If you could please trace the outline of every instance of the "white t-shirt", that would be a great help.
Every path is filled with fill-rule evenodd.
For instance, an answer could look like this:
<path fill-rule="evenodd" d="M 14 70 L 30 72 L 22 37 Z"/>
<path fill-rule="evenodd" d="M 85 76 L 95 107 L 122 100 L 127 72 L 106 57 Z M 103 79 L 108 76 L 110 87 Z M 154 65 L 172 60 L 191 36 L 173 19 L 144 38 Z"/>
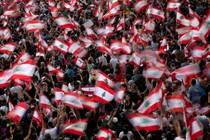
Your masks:
<path fill-rule="evenodd" d="M 132 140 L 133 135 L 134 134 L 130 131 L 129 130 L 127 134 L 124 134 L 123 130 L 121 133 L 120 131 L 119 138 L 122 139 L 124 137 L 122 136 L 127 136 L 128 140 Z"/>
<path fill-rule="evenodd" d="M 57 127 L 56 127 L 49 129 L 45 130 L 44 135 L 49 134 L 50 134 L 50 135 L 52 139 L 53 140 L 57 137 Z"/>
<path fill-rule="evenodd" d="M 178 136 L 179 137 L 177 137 L 173 140 L 186 140 L 182 138 Z"/>

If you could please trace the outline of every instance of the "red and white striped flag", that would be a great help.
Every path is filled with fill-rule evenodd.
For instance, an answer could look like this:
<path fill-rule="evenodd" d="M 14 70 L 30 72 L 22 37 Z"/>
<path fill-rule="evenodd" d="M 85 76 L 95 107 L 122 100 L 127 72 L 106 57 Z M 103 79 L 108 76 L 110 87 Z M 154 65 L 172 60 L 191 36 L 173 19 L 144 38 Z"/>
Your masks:
<path fill-rule="evenodd" d="M 191 140 L 196 140 L 198 138 L 203 136 L 204 135 L 203 130 L 201 125 L 202 123 L 197 121 L 200 121 L 195 118 L 192 118 L 190 121 L 189 127 L 190 129 L 190 136 Z"/>
<path fill-rule="evenodd" d="M 75 57 L 74 62 L 78 67 L 84 69 L 86 65 L 85 61 L 84 61 L 80 58 L 79 57 Z"/>
<path fill-rule="evenodd" d="M 65 42 L 59 38 L 56 38 L 53 44 L 54 48 L 60 52 L 64 54 L 66 54 L 67 53 L 69 48 L 69 44 Z"/>
<path fill-rule="evenodd" d="M 144 100 L 137 110 L 138 110 L 139 113 L 149 114 L 150 113 L 156 109 L 159 109 L 157 108 L 161 109 L 161 105 L 162 107 L 160 100 L 161 102 L 162 96 L 162 90 L 160 87 L 159 89 L 155 89 L 150 92 L 150 93 Z"/>
<path fill-rule="evenodd" d="M 190 20 L 189 20 L 179 11 L 177 11 L 176 18 L 176 22 L 184 26 L 188 26 L 186 27 L 190 26 Z"/>
<path fill-rule="evenodd" d="M 98 37 L 92 29 L 88 28 L 86 28 L 86 33 L 87 31 L 88 36 L 92 37 L 94 39 L 98 39 Z"/>
<path fill-rule="evenodd" d="M 154 66 L 152 66 L 145 68 L 143 71 L 143 76 L 146 78 L 159 79 L 165 74 L 167 73 L 162 69 L 158 67 Z"/>
<path fill-rule="evenodd" d="M 183 107 L 185 107 L 185 103 L 184 99 L 182 95 L 170 95 L 166 97 L 166 99 L 168 106 L 169 109 L 174 112 L 182 112 L 183 111 Z"/>
<path fill-rule="evenodd" d="M 207 65 L 206 66 L 204 70 L 203 69 L 203 73 L 209 80 L 210 78 L 210 63 Z"/>
<path fill-rule="evenodd" d="M 153 19 L 150 19 L 147 23 L 146 21 L 145 28 L 147 32 L 153 32 L 155 29 L 156 24 Z"/>
<path fill-rule="evenodd" d="M 49 9 L 53 18 L 57 18 L 59 16 L 58 11 L 59 13 L 59 9 L 55 7 L 49 6 Z"/>
<path fill-rule="evenodd" d="M 210 32 L 210 11 L 208 11 L 207 15 L 203 21 L 200 28 L 199 32 L 202 36 L 204 39 L 208 39 L 207 38 Z"/>
<path fill-rule="evenodd" d="M 175 78 L 180 81 L 183 81 L 185 85 L 190 85 L 190 81 L 193 77 L 194 78 L 198 77 L 201 71 L 198 64 L 196 63 L 197 64 L 192 64 L 182 67 L 178 69 L 177 69 L 171 73 L 172 79 L 176 79 Z"/>
<path fill-rule="evenodd" d="M 47 64 L 47 67 L 50 74 L 53 74 L 58 72 L 58 70 L 50 64 Z"/>
<path fill-rule="evenodd" d="M 111 79 L 109 76 L 102 72 L 100 72 L 96 75 L 97 78 L 97 82 L 100 82 L 104 84 L 105 85 L 110 86 L 108 87 L 113 87 L 115 84 Z"/>
<path fill-rule="evenodd" d="M 14 107 L 10 99 L 8 99 L 8 112 L 11 112 L 14 108 Z"/>
<path fill-rule="evenodd" d="M 105 85 L 101 82 L 97 82 L 97 83 L 94 94 L 97 101 L 101 102 L 103 104 L 107 104 L 111 101 L 112 101 L 114 97 L 115 91 L 110 88 L 110 87 Z"/>
<path fill-rule="evenodd" d="M 138 68 L 140 66 L 141 58 L 139 54 L 135 52 L 132 54 L 132 56 L 129 61 L 129 63 L 133 65 Z"/>
<path fill-rule="evenodd" d="M 124 18 L 124 16 L 122 16 L 120 20 L 118 25 L 117 25 L 115 30 L 118 31 L 122 30 L 124 28 L 125 24 L 124 21 L 125 23 Z"/>
<path fill-rule="evenodd" d="M 195 47 L 194 47 L 191 53 L 193 58 L 197 60 L 201 60 L 202 58 L 203 53 L 204 53 L 206 48 L 201 46 L 197 46 Z"/>
<path fill-rule="evenodd" d="M 93 98 L 86 97 L 84 96 L 80 96 L 79 98 L 84 108 L 87 108 L 91 110 L 94 110 L 98 107 L 99 103 Z"/>
<path fill-rule="evenodd" d="M 9 79 L 12 80 L 17 79 L 25 81 L 30 82 L 32 78 L 36 68 L 36 61 L 32 60 L 29 60 L 20 64 L 15 65 L 13 68 L 13 72 L 14 72 L 11 78 Z"/>
<path fill-rule="evenodd" d="M 81 89 L 85 94 L 93 94 L 95 90 L 95 86 L 82 86 Z"/>
<path fill-rule="evenodd" d="M 9 85 L 10 79 L 12 77 L 14 70 L 12 69 L 8 70 L 6 70 L 2 73 L 0 75 L 0 88 L 1 88 L 5 87 Z"/>
<path fill-rule="evenodd" d="M 171 1 L 169 2 L 168 2 L 167 6 L 167 10 L 172 11 L 177 9 L 181 6 L 181 2 L 175 2 Z"/>
<path fill-rule="evenodd" d="M 69 45 L 68 52 L 74 55 L 75 57 L 78 53 L 82 48 L 81 43 L 79 41 L 75 41 L 73 42 Z"/>
<path fill-rule="evenodd" d="M 139 131 L 139 130 L 152 131 L 160 130 L 160 122 L 159 122 L 160 120 L 159 119 L 152 116 L 142 114 L 138 113 L 134 113 L 129 115 L 128 114 L 128 119 L 132 125 L 133 125 L 135 129 Z"/>
<path fill-rule="evenodd" d="M 32 119 L 37 122 L 37 123 L 40 127 L 42 124 L 42 119 L 43 121 L 41 113 L 36 109 L 34 112 Z"/>
<path fill-rule="evenodd" d="M 117 91 L 116 90 L 116 94 L 115 94 L 114 98 L 116 102 L 121 103 L 123 99 L 125 91 L 126 91 L 126 88 L 122 87 Z"/>
<path fill-rule="evenodd" d="M 63 96 L 62 101 L 65 105 L 70 107 L 73 108 L 79 109 L 83 109 L 83 106 L 80 100 L 79 101 L 79 96 L 77 94 L 70 92 L 67 93 Z"/>
<path fill-rule="evenodd" d="M 38 20 L 32 20 L 34 21 L 29 21 L 24 23 L 24 26 L 25 28 L 29 33 L 42 30 L 44 28 L 45 24 L 42 22 Z"/>
<path fill-rule="evenodd" d="M 3 14 L 3 16 L 10 18 L 14 18 L 19 16 L 20 14 L 20 12 L 15 9 L 8 9 L 10 10 L 5 10 Z"/>
<path fill-rule="evenodd" d="M 39 102 L 40 108 L 47 109 L 48 109 L 52 110 L 52 106 L 50 101 L 42 92 L 39 98 Z"/>
<path fill-rule="evenodd" d="M 160 9 L 153 7 L 149 7 L 147 10 L 147 14 L 155 18 L 160 19 L 164 19 L 165 18 L 164 13 L 165 12 Z"/>
<path fill-rule="evenodd" d="M 7 29 L 0 29 L 0 38 L 4 39 L 5 40 L 9 39 L 10 37 L 11 39 L 11 32 L 9 28 L 5 28 Z"/>
<path fill-rule="evenodd" d="M 90 47 L 93 43 L 94 45 L 94 40 L 92 38 L 88 37 L 81 37 L 79 38 L 83 47 L 86 48 Z"/>
<path fill-rule="evenodd" d="M 66 126 L 63 131 L 63 133 L 73 134 L 76 135 L 82 136 L 86 133 L 84 133 L 87 127 L 88 121 L 87 119 L 83 119 L 81 120 L 73 121 L 67 124 L 66 125 Z"/>
<path fill-rule="evenodd" d="M 121 52 L 125 54 L 130 54 L 131 52 L 131 47 L 129 43 L 123 43 L 119 41 L 113 41 L 111 45 L 110 46 L 111 50 L 114 52 Z"/>
<path fill-rule="evenodd" d="M 163 53 L 168 50 L 169 50 L 168 43 L 166 38 L 165 36 L 161 42 L 161 44 L 159 48 L 159 54 L 162 53 Z"/>
<path fill-rule="evenodd" d="M 118 0 L 108 0 L 108 9 L 111 10 L 111 9 L 119 6 L 119 4 Z"/>
<path fill-rule="evenodd" d="M 120 9 L 115 7 L 116 8 L 113 8 L 106 13 L 103 17 L 105 19 L 107 19 L 114 16 L 118 15 L 120 13 Z"/>
<path fill-rule="evenodd" d="M 64 0 L 63 5 L 67 10 L 68 8 L 70 12 L 71 10 L 71 12 L 75 10 L 76 9 L 76 5 L 71 2 L 65 2 Z"/>
<path fill-rule="evenodd" d="M 96 136 L 96 140 L 116 140 L 116 137 L 115 139 L 114 134 L 111 129 L 101 128 L 97 134 Z"/>
<path fill-rule="evenodd" d="M 146 0 L 139 0 L 134 4 L 134 8 L 136 12 L 139 12 L 145 9 L 148 5 L 148 4 Z"/>
<path fill-rule="evenodd" d="M 23 51 L 18 55 L 18 57 L 15 61 L 15 63 L 19 64 L 17 63 L 22 63 L 27 61 L 31 59 L 31 57 L 27 52 Z"/>
<path fill-rule="evenodd" d="M 65 94 L 66 93 L 59 88 L 55 87 L 54 89 L 55 93 L 55 101 L 58 106 L 62 100 L 62 99 Z"/>
<path fill-rule="evenodd" d="M 20 103 L 16 105 L 14 109 L 10 112 L 8 114 L 8 118 L 14 121 L 17 126 L 18 124 L 21 120 L 23 116 L 27 110 L 29 106 L 29 105 L 24 102 L 20 102 Z"/>
<path fill-rule="evenodd" d="M 16 43 L 12 42 L 8 43 L 7 43 L 0 48 L 0 51 L 1 53 L 12 54 L 13 52 L 16 48 L 17 47 Z"/>
<path fill-rule="evenodd" d="M 60 17 L 55 18 L 55 20 L 54 20 L 58 26 L 62 29 L 66 29 L 66 28 L 70 29 L 74 29 L 78 27 L 73 23 L 70 22 L 67 18 L 59 16 Z"/>

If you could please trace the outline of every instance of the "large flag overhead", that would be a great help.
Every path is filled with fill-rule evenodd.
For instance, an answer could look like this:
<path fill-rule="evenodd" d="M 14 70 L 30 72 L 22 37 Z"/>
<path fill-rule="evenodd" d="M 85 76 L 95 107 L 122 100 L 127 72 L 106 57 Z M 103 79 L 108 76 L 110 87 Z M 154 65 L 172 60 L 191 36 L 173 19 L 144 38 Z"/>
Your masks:
<path fill-rule="evenodd" d="M 21 120 L 23 116 L 27 110 L 29 106 L 29 105 L 24 102 L 20 102 L 20 103 L 16 105 L 14 109 L 8 113 L 8 118 L 13 120 L 16 124 L 17 126 L 18 124 Z"/>
<path fill-rule="evenodd" d="M 0 48 L 0 51 L 1 53 L 12 54 L 14 50 L 15 50 L 17 45 L 15 44 L 17 43 L 11 42 L 9 43 L 7 43 Z"/>
<path fill-rule="evenodd" d="M 63 133 L 73 134 L 76 135 L 82 136 L 86 133 L 83 132 L 85 131 L 87 127 L 88 121 L 87 119 L 82 119 L 84 120 L 73 121 L 67 124 L 66 125 L 66 126 L 63 131 Z"/>
<path fill-rule="evenodd" d="M 70 22 L 67 18 L 63 17 L 60 16 L 60 17 L 55 18 L 55 21 L 58 26 L 62 29 L 68 28 L 69 29 L 74 29 L 78 27 L 74 24 L 75 23 Z"/>
<path fill-rule="evenodd" d="M 65 42 L 59 38 L 56 38 L 53 45 L 55 49 L 56 49 L 60 52 L 64 54 L 66 54 L 68 52 L 69 44 Z"/>
<path fill-rule="evenodd" d="M 97 101 L 98 101 L 104 104 L 107 104 L 113 100 L 114 98 L 115 91 L 110 88 L 110 87 L 105 85 L 101 82 L 97 82 L 97 83 L 94 94 Z"/>
<path fill-rule="evenodd" d="M 113 87 L 115 83 L 113 82 L 109 76 L 102 72 L 100 72 L 96 75 L 97 79 L 97 82 L 100 82 L 104 84 L 105 85 L 110 86 L 108 87 Z"/>
<path fill-rule="evenodd" d="M 134 8 L 136 12 L 139 12 L 145 9 L 148 5 L 148 4 L 146 0 L 139 0 L 134 4 Z"/>
<path fill-rule="evenodd" d="M 132 125 L 133 125 L 135 129 L 139 131 L 139 130 L 152 131 L 160 130 L 160 121 L 159 119 L 149 115 L 146 115 L 138 113 L 136 113 L 128 115 L 128 119 Z"/>
<path fill-rule="evenodd" d="M 31 33 L 32 32 L 38 31 L 42 30 L 45 26 L 46 25 L 42 22 L 38 20 L 32 20 L 34 21 L 29 21 L 24 23 L 24 26 L 27 31 Z"/>
<path fill-rule="evenodd" d="M 17 79 L 30 82 L 30 81 L 32 78 L 36 68 L 36 61 L 32 60 L 28 60 L 28 61 L 15 65 L 12 69 L 13 69 L 13 74 L 11 78 L 10 79 L 12 80 Z"/>

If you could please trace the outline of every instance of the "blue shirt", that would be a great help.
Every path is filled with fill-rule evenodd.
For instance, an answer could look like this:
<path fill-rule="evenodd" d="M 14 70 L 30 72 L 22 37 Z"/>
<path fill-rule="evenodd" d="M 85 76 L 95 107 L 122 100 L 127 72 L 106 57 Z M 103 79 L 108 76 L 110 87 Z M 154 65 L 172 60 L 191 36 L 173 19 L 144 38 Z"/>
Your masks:
<path fill-rule="evenodd" d="M 203 88 L 199 86 L 201 85 L 197 84 L 195 85 L 190 87 L 188 91 L 188 93 L 190 96 L 191 101 L 196 102 L 200 102 L 200 98 L 205 95 L 205 92 Z"/>

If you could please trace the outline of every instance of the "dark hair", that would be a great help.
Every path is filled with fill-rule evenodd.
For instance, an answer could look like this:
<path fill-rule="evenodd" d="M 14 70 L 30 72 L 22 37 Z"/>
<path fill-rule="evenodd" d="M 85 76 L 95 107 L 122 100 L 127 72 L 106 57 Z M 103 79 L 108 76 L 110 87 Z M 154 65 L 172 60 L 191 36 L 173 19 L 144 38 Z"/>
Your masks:
<path fill-rule="evenodd" d="M 192 79 L 191 81 L 191 85 L 195 85 L 196 83 L 196 79 Z"/>
<path fill-rule="evenodd" d="M 128 140 L 128 137 L 127 136 L 123 136 L 121 140 Z"/>

